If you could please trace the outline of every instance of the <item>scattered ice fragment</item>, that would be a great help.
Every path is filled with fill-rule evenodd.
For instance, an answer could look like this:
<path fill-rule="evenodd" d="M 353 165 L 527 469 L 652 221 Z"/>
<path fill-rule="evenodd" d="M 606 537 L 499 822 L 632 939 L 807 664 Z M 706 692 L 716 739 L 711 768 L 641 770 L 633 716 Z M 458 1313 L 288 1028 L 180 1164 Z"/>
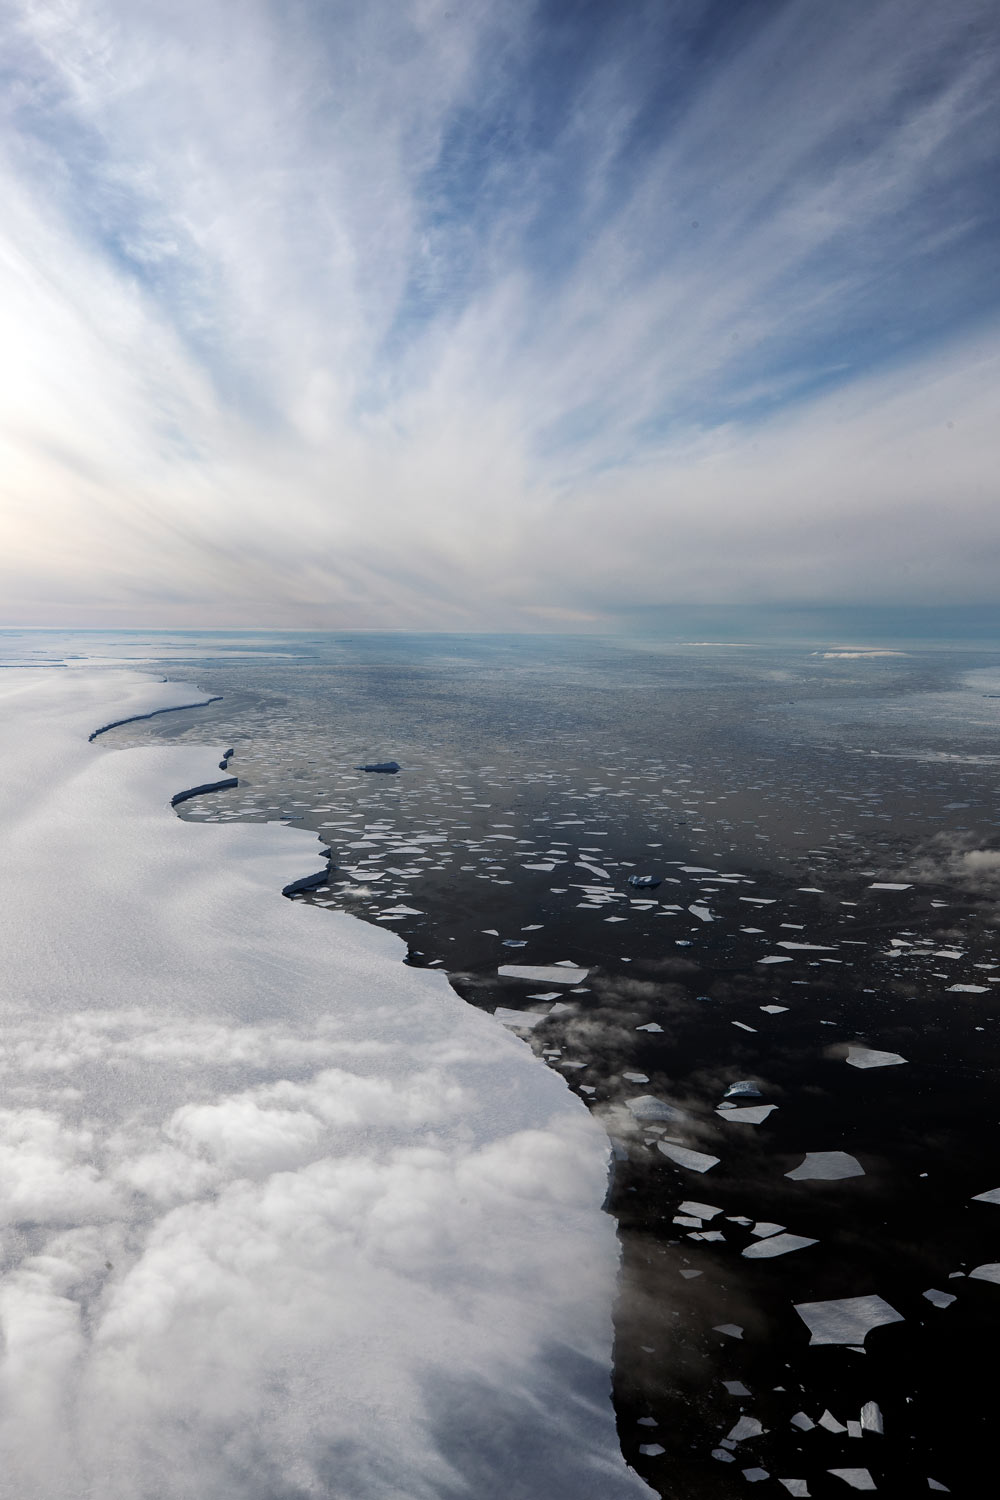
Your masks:
<path fill-rule="evenodd" d="M 685 1228 L 700 1229 L 703 1227 L 703 1219 L 688 1215 L 679 1214 L 672 1217 L 673 1223 Z"/>
<path fill-rule="evenodd" d="M 778 956 L 770 955 L 757 960 L 757 963 L 761 965 L 771 965 L 793 961 L 790 957 L 784 956 Z"/>
<path fill-rule="evenodd" d="M 700 1271 L 691 1269 L 682 1269 L 679 1274 L 686 1279 L 691 1279 L 699 1276 L 702 1274 Z"/>
<path fill-rule="evenodd" d="M 816 1239 L 785 1233 L 762 1239 L 746 1247 L 742 1252 L 743 1258 L 770 1258 L 786 1254 L 798 1249 L 817 1243 Z"/>
<path fill-rule="evenodd" d="M 761 1435 L 764 1430 L 761 1423 L 758 1419 L 743 1415 L 739 1419 L 727 1435 L 727 1440 L 736 1443 Z"/>
<path fill-rule="evenodd" d="M 785 1012 L 790 1008 L 785 1006 L 773 1004 L 759 1006 L 762 1011 L 771 1014 L 776 1014 Z"/>
<path fill-rule="evenodd" d="M 753 1467 L 742 1470 L 743 1476 L 747 1481 L 752 1483 L 767 1479 L 769 1476 L 769 1472 L 759 1467 Z"/>
<path fill-rule="evenodd" d="M 739 1097 L 750 1097 L 759 1098 L 763 1096 L 754 1082 L 745 1080 L 732 1083 L 727 1089 L 724 1098 Z"/>
<path fill-rule="evenodd" d="M 779 940 L 776 945 L 786 950 L 827 952 L 836 950 L 836 945 L 822 945 L 790 941 L 788 940 Z"/>
<path fill-rule="evenodd" d="M 875 882 L 868 887 L 869 889 L 882 890 L 900 891 L 912 889 L 912 885 L 903 883 L 879 882 Z"/>
<path fill-rule="evenodd" d="M 547 1013 L 537 1012 L 524 1012 L 504 1007 L 499 1007 L 493 1012 L 494 1018 L 502 1024 L 511 1028 L 530 1030 L 547 1018 Z"/>
<path fill-rule="evenodd" d="M 659 1033 L 663 1031 L 662 1026 L 655 1022 L 651 1022 L 636 1027 L 635 1029 L 639 1031 Z"/>
<path fill-rule="evenodd" d="M 984 1263 L 968 1273 L 970 1279 L 977 1279 L 1000 1284 L 1000 1263 Z"/>
<path fill-rule="evenodd" d="M 720 1158 L 661 1141 L 657 1141 L 657 1146 L 659 1150 L 676 1164 L 697 1172 L 703 1173 L 715 1166 L 719 1162 Z"/>
<path fill-rule="evenodd" d="M 796 1168 L 784 1175 L 791 1180 L 837 1180 L 866 1174 L 865 1170 L 854 1156 L 842 1151 L 823 1151 L 821 1152 L 807 1152 L 802 1163 Z"/>
<path fill-rule="evenodd" d="M 867 1334 L 875 1328 L 900 1321 L 904 1318 L 880 1296 L 873 1294 L 854 1298 L 827 1300 L 793 1305 L 811 1332 L 810 1345 L 843 1344 L 848 1346 L 862 1343 Z"/>
<path fill-rule="evenodd" d="M 498 968 L 498 976 L 531 982 L 571 984 L 579 984 L 586 978 L 590 969 L 561 964 L 553 965 L 503 965 Z"/>
<path fill-rule="evenodd" d="M 644 1095 L 626 1101 L 627 1107 L 636 1119 L 643 1121 L 665 1121 L 682 1120 L 688 1117 L 684 1112 L 650 1095 Z"/>
<path fill-rule="evenodd" d="M 756 1028 L 749 1026 L 748 1024 L 737 1021 L 733 1021 L 732 1024 L 736 1027 L 752 1033 L 756 1033 Z"/>
<path fill-rule="evenodd" d="M 710 1219 L 722 1211 L 718 1207 L 690 1200 L 686 1200 L 679 1205 L 679 1211 L 696 1215 L 703 1219 Z"/>
<path fill-rule="evenodd" d="M 875 1434 L 882 1435 L 884 1430 L 882 1414 L 878 1404 L 873 1401 L 869 1401 L 863 1406 L 860 1417 L 860 1424 L 863 1430 Z"/>
<path fill-rule="evenodd" d="M 807 1431 L 813 1429 L 817 1424 L 803 1412 L 799 1411 L 790 1420 L 792 1425 L 803 1431 Z"/>
<path fill-rule="evenodd" d="M 848 1049 L 848 1054 L 846 1060 L 851 1066 L 862 1069 L 876 1068 L 906 1063 L 907 1060 L 899 1054 L 875 1050 L 852 1044 Z"/>
<path fill-rule="evenodd" d="M 739 1380 L 724 1380 L 723 1383 L 728 1393 L 735 1396 L 749 1396 L 751 1393 L 745 1385 Z M 730 1436 L 734 1435 L 731 1432 Z"/>
<path fill-rule="evenodd" d="M 688 907 L 689 911 L 703 922 L 712 922 L 718 919 L 703 905 L 693 904 Z"/>
<path fill-rule="evenodd" d="M 948 1306 L 956 1300 L 955 1295 L 942 1292 L 933 1288 L 925 1291 L 922 1295 L 935 1306 L 939 1308 L 944 1308 Z"/>
<path fill-rule="evenodd" d="M 828 1409 L 823 1412 L 817 1424 L 832 1433 L 842 1433 L 847 1430 L 845 1426 L 836 1419 Z"/>
<path fill-rule="evenodd" d="M 740 897 L 739 900 L 750 904 L 760 905 L 775 904 L 775 898 L 760 898 Z"/>
<path fill-rule="evenodd" d="M 795 1478 L 781 1478 L 778 1482 L 782 1484 L 792 1497 L 802 1497 L 802 1500 L 808 1500 L 810 1493 L 806 1480 Z"/>
<path fill-rule="evenodd" d="M 715 1325 L 712 1330 L 737 1339 L 742 1340 L 743 1336 L 743 1326 L 727 1323 L 720 1325 Z"/>
<path fill-rule="evenodd" d="M 658 1420 L 651 1417 L 644 1417 L 637 1420 L 637 1425 L 652 1427 L 658 1426 Z"/>
<path fill-rule="evenodd" d="M 950 1493 L 948 1487 L 932 1478 L 928 1477 L 927 1482 L 929 1489 L 943 1492 Z"/>
<path fill-rule="evenodd" d="M 720 1461 L 730 1463 L 734 1461 L 733 1454 L 722 1448 L 717 1448 L 712 1451 L 712 1457 Z"/>
<path fill-rule="evenodd" d="M 648 1075 L 636 1072 L 624 1072 L 622 1076 L 627 1080 L 634 1083 L 644 1083 L 649 1081 Z"/>
<path fill-rule="evenodd" d="M 661 1455 L 667 1450 L 661 1445 L 654 1443 L 652 1444 L 640 1445 L 639 1452 L 648 1457 Z"/>
<path fill-rule="evenodd" d="M 996 1188 L 982 1193 L 975 1196 L 971 1201 L 981 1201 L 996 1204 L 1000 1204 L 1000 1188 Z"/>
<path fill-rule="evenodd" d="M 778 1106 L 772 1105 L 720 1108 L 715 1111 L 728 1121 L 753 1125 L 757 1125 L 764 1122 L 767 1118 Z"/>
<path fill-rule="evenodd" d="M 873 1491 L 877 1488 L 867 1468 L 834 1468 L 827 1471 L 831 1474 L 844 1480 L 849 1486 L 858 1490 Z"/>
<path fill-rule="evenodd" d="M 544 992 L 537 992 L 526 997 L 531 1000 L 544 1001 L 556 1000 L 561 995 L 562 991 L 548 991 Z M 550 1009 L 550 1014 L 570 1009 L 571 1007 L 565 1004 L 553 1005 Z"/>
<path fill-rule="evenodd" d="M 863 1431 L 860 1420 L 848 1419 L 847 1424 L 847 1432 L 849 1437 L 859 1439 L 862 1437 Z"/>
<path fill-rule="evenodd" d="M 758 1238 L 765 1238 L 778 1233 L 784 1230 L 785 1226 L 781 1224 L 764 1221 L 758 1221 L 753 1227 L 751 1233 Z"/>

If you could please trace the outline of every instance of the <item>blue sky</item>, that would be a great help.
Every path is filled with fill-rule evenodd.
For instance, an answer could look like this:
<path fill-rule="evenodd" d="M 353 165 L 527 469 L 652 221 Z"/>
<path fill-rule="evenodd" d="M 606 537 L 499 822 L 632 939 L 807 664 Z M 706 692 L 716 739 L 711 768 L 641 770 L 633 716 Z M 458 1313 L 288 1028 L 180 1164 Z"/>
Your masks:
<path fill-rule="evenodd" d="M 885 0 L 621 4 L 201 0 L 14 0 L 1 35 L 0 312 L 6 331 L 0 426 L 0 598 L 7 623 L 610 630 L 633 612 L 689 605 L 947 605 L 998 602 L 997 397 L 1000 338 L 997 169 L 1000 140 L 1000 18 L 993 4 Z"/>

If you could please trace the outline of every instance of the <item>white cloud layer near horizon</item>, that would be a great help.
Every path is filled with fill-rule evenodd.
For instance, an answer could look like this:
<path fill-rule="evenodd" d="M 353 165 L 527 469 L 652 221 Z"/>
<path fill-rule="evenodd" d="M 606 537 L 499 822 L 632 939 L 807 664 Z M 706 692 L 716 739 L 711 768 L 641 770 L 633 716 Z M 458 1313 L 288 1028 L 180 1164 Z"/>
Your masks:
<path fill-rule="evenodd" d="M 669 6 L 652 61 L 642 55 L 651 6 L 571 65 L 572 15 L 541 4 L 254 4 L 22 0 L 10 7 L 2 41 L 9 88 L 0 156 L 0 307 L 4 320 L 0 595 L 8 623 L 529 628 L 609 623 L 622 608 L 679 603 L 996 602 L 1000 537 L 995 475 L 1000 319 L 982 248 L 990 215 L 983 187 L 1000 128 L 995 26 L 979 0 L 949 8 L 884 0 L 818 16 L 778 2 L 700 53 Z M 559 99 L 558 119 L 543 120 L 546 93 Z"/>

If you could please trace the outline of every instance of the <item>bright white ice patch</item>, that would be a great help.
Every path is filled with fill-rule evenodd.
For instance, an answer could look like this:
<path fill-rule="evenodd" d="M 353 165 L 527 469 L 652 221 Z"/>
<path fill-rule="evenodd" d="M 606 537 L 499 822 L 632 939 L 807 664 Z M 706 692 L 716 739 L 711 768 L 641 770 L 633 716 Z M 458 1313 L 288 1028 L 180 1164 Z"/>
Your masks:
<path fill-rule="evenodd" d="M 524 980 L 533 983 L 576 985 L 582 983 L 590 969 L 558 965 L 501 965 L 497 973 L 502 977 Z"/>
<path fill-rule="evenodd" d="M 861 1069 L 869 1069 L 902 1064 L 908 1061 L 899 1054 L 871 1049 L 857 1045 L 851 1045 L 848 1049 L 846 1060 L 851 1066 Z"/>
<path fill-rule="evenodd" d="M 700 1173 L 706 1172 L 719 1162 L 720 1158 L 696 1151 L 664 1141 L 658 1141 L 657 1146 L 660 1151 L 678 1165 Z"/>
<path fill-rule="evenodd" d="M 798 1167 L 784 1175 L 791 1180 L 837 1180 L 866 1174 L 856 1157 L 841 1151 L 807 1152 L 804 1159 Z"/>
<path fill-rule="evenodd" d="M 795 1309 L 811 1332 L 810 1344 L 862 1344 L 867 1334 L 875 1328 L 903 1320 L 902 1316 L 878 1295 L 869 1295 L 860 1297 L 796 1304 Z"/>
<path fill-rule="evenodd" d="M 614 1222 L 599 1211 L 607 1188 L 607 1137 L 579 1101 L 502 1026 L 462 1002 L 439 973 L 404 966 L 405 945 L 389 931 L 279 896 L 283 885 L 315 868 L 316 836 L 275 824 L 185 823 L 168 808 L 172 793 L 213 779 L 220 751 L 177 745 L 118 752 L 86 738 L 100 724 L 204 696 L 127 671 L 0 673 L 0 943 L 5 981 L 0 998 L 0 1149 L 4 1160 L 5 1273 L 0 1289 L 3 1491 L 22 1500 L 178 1500 L 333 1494 L 414 1500 L 497 1493 L 622 1500 L 651 1493 L 622 1461 L 610 1402 L 611 1310 L 619 1259 Z M 544 977 L 572 984 L 586 971 L 557 966 Z"/>

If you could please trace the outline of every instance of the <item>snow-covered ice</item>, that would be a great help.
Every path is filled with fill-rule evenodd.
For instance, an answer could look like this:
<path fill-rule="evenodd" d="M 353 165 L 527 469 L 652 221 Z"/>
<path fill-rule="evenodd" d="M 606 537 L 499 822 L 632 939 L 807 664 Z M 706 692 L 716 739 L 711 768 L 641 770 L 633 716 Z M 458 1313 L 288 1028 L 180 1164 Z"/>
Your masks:
<path fill-rule="evenodd" d="M 4 1269 L 0 1292 L 0 1493 L 21 1500 L 167 1500 L 332 1494 L 413 1500 L 470 1497 L 636 1497 L 652 1493 L 622 1460 L 610 1401 L 611 1313 L 619 1255 L 613 1221 L 599 1210 L 607 1188 L 607 1138 L 582 1104 L 507 1030 L 460 1000 L 440 973 L 404 966 L 405 945 L 389 931 L 279 896 L 283 886 L 315 866 L 316 837 L 278 824 L 184 823 L 168 807 L 173 793 L 210 779 L 220 750 L 182 745 L 116 751 L 86 738 L 98 726 L 203 696 L 131 671 L 8 670 L 0 678 L 0 899 L 3 966 L 0 1133 Z M 585 971 L 556 968 L 543 977 L 571 984 Z"/>

